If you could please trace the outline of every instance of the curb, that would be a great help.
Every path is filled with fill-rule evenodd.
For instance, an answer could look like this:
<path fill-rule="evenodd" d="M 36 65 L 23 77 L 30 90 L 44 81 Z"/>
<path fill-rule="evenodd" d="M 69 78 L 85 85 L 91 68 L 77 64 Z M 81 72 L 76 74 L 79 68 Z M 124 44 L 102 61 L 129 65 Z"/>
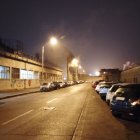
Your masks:
<path fill-rule="evenodd" d="M 40 91 L 38 90 L 36 91 L 27 92 L 19 94 L 10 95 L 3 97 L 0 98 L 0 100 L 10 98 L 14 97 L 21 96 L 29 94 L 36 93 Z"/>

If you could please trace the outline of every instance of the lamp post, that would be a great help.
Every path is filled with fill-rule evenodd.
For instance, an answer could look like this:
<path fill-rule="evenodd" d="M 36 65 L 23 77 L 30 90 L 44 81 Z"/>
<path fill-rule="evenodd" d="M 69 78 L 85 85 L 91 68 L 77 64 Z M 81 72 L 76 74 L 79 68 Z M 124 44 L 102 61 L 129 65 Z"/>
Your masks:
<path fill-rule="evenodd" d="M 42 70 L 41 83 L 43 83 L 43 79 L 44 67 L 44 50 L 45 46 L 49 44 L 49 45 L 54 46 L 58 44 L 58 40 L 54 37 L 51 37 L 49 41 L 50 42 L 48 42 L 44 45 L 42 47 Z"/>

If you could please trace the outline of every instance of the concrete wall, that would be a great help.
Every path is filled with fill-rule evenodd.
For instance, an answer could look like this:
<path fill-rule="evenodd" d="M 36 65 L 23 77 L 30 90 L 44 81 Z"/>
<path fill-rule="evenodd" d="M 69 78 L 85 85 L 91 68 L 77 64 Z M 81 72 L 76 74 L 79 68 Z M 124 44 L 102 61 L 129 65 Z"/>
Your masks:
<path fill-rule="evenodd" d="M 40 75 L 38 79 L 12 79 L 12 68 L 17 68 L 26 70 L 35 71 L 36 71 L 41 75 L 42 70 L 42 66 L 41 63 L 35 61 L 24 57 L 20 57 L 16 55 L 7 53 L 1 53 L 0 51 L 0 66 L 6 66 L 10 68 L 10 75 L 9 79 L 4 79 L 0 78 L 0 90 L 4 90 L 19 89 L 30 88 L 39 87 L 41 82 L 41 77 Z M 46 79 L 44 76 L 44 82 L 58 81 L 62 81 L 62 70 L 59 69 L 54 67 L 44 67 L 44 72 L 46 76 Z"/>
<path fill-rule="evenodd" d="M 121 72 L 121 81 L 124 82 L 136 83 L 140 83 L 140 66 L 139 66 L 132 68 Z"/>

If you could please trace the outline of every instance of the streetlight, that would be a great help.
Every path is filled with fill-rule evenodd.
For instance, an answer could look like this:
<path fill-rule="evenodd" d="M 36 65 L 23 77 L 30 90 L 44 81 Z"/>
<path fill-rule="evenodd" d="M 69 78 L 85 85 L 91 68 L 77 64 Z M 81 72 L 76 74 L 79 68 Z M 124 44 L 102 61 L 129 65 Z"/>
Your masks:
<path fill-rule="evenodd" d="M 58 44 L 58 40 L 54 37 L 51 37 L 50 39 L 50 43 L 49 41 L 50 45 L 52 45 L 54 46 Z"/>
<path fill-rule="evenodd" d="M 79 63 L 78 59 L 74 58 L 71 63 L 71 66 L 74 67 L 78 67 L 78 63 Z"/>
<path fill-rule="evenodd" d="M 80 69 L 83 67 L 80 65 L 77 67 Z"/>
<path fill-rule="evenodd" d="M 54 37 L 52 37 L 48 40 L 50 41 L 48 42 L 44 45 L 42 47 L 42 73 L 41 82 L 43 82 L 43 78 L 44 66 L 44 48 L 48 43 L 52 46 L 54 46 L 58 44 L 58 40 Z"/>
<path fill-rule="evenodd" d="M 77 75 L 78 77 L 78 68 L 77 70 L 78 66 L 79 60 L 75 58 L 71 61 L 71 67 L 73 67 L 73 80 L 77 80 L 78 79 Z"/>
<path fill-rule="evenodd" d="M 95 71 L 95 76 L 100 76 L 100 72 L 99 71 Z"/>

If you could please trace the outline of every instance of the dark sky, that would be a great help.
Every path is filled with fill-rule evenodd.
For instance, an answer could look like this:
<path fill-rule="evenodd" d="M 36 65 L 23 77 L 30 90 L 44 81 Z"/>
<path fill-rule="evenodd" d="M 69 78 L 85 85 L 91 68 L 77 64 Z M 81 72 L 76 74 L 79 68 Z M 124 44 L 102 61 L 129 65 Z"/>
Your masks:
<path fill-rule="evenodd" d="M 80 59 L 80 63 L 87 72 L 88 73 L 92 73 L 96 70 L 98 70 L 101 68 L 121 68 L 126 61 L 130 61 L 135 63 L 139 63 L 140 55 L 140 4 L 139 0 L 101 0 L 46 0 L 0 0 L 0 38 L 8 38 L 17 39 L 23 41 L 24 45 L 24 50 L 30 54 L 33 54 L 37 52 L 41 52 L 41 47 L 47 40 L 51 35 L 55 35 L 58 37 L 64 36 L 64 40 L 60 40 L 62 45 L 70 50 Z M 57 57 L 63 54 L 59 54 L 57 48 Z M 48 52 L 53 56 L 52 52 Z"/>

